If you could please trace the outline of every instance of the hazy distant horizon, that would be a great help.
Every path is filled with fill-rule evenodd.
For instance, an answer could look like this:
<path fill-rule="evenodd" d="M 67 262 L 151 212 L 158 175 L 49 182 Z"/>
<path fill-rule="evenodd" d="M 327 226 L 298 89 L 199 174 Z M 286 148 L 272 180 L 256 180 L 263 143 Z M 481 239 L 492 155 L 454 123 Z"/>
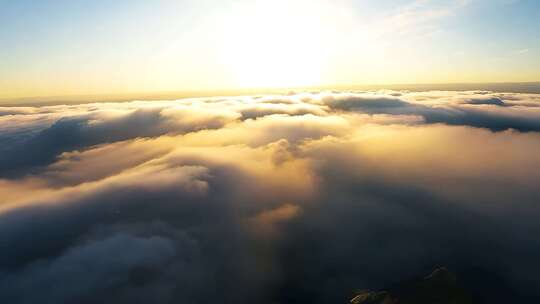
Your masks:
<path fill-rule="evenodd" d="M 28 106 L 51 105 L 65 103 L 69 104 L 103 102 L 122 102 L 136 100 L 169 100 L 186 98 L 205 97 L 228 96 L 239 96 L 265 94 L 288 94 L 292 92 L 305 92 L 334 90 L 345 91 L 349 90 L 353 91 L 362 90 L 399 90 L 416 91 L 420 92 L 425 91 L 464 91 L 479 90 L 495 92 L 540 94 L 540 81 L 534 81 L 532 82 L 504 82 L 482 83 L 435 83 L 403 84 L 365 84 L 325 86 L 282 88 L 263 88 L 208 90 L 149 92 L 100 94 L 84 95 L 86 94 L 54 96 L 36 96 L 9 98 L 0 98 L 0 106 Z"/>

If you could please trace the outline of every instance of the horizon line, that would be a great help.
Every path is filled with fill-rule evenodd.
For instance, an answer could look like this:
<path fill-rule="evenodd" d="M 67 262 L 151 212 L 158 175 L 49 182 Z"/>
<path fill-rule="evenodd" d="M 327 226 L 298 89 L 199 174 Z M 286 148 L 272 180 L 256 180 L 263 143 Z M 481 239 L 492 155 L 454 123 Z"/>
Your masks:
<path fill-rule="evenodd" d="M 241 96 L 257 94 L 287 94 L 296 91 L 319 91 L 336 89 L 343 90 L 376 90 L 386 89 L 422 91 L 431 90 L 465 91 L 470 90 L 483 90 L 497 92 L 540 94 L 540 80 L 538 81 L 516 82 L 459 82 L 437 83 L 405 83 L 383 84 L 344 84 L 309 86 L 301 86 L 266 88 L 226 88 L 208 89 L 178 90 L 114 93 L 76 94 L 54 95 L 41 95 L 14 97 L 0 97 L 0 106 L 24 106 L 39 105 L 44 106 L 61 102 L 71 103 L 116 102 L 123 102 L 135 100 L 150 100 L 194 98 L 226 96 Z M 464 88 L 459 88 L 456 86 L 464 86 Z"/>

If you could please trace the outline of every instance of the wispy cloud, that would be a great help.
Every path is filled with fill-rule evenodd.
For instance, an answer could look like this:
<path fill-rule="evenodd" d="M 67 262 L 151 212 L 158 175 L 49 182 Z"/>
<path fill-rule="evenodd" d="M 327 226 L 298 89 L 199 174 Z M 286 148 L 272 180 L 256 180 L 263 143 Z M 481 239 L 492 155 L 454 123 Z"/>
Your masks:
<path fill-rule="evenodd" d="M 513 51 L 514 54 L 519 54 L 517 55 L 525 54 L 529 53 L 529 49 L 527 48 L 523 48 L 525 49 L 518 49 Z"/>

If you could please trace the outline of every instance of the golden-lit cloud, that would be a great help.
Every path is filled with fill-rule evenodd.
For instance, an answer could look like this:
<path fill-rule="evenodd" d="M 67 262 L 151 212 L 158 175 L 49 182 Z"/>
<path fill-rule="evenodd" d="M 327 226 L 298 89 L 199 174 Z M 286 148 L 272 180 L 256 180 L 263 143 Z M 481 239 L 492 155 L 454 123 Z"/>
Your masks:
<path fill-rule="evenodd" d="M 383 286 L 427 267 L 444 263 L 459 272 L 486 271 L 509 282 L 504 291 L 521 298 L 535 297 L 537 280 L 529 277 L 530 267 L 536 267 L 540 243 L 526 236 L 539 232 L 537 198 L 540 161 L 540 96 L 533 94 L 497 93 L 486 91 L 436 91 L 418 92 L 386 91 L 303 93 L 283 95 L 200 98 L 174 100 L 0 108 L 0 240 L 0 298 L 27 304 L 43 298 L 54 302 L 77 301 L 113 301 L 206 302 L 220 297 L 231 303 L 285 303 L 292 299 L 299 303 L 324 303 L 337 301 L 356 288 Z M 52 287 L 67 284 L 61 291 Z"/>

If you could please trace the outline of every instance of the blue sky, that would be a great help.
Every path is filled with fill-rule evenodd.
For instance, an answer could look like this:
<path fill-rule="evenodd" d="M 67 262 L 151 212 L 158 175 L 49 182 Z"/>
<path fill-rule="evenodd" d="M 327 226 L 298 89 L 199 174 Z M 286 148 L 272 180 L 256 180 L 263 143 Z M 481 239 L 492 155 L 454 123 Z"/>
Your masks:
<path fill-rule="evenodd" d="M 0 0 L 0 97 L 43 95 L 125 93 L 129 92 L 332 84 L 376 83 L 540 81 L 540 2 L 531 0 L 456 0 L 302 1 L 141 1 L 79 1 L 16 1 Z"/>

